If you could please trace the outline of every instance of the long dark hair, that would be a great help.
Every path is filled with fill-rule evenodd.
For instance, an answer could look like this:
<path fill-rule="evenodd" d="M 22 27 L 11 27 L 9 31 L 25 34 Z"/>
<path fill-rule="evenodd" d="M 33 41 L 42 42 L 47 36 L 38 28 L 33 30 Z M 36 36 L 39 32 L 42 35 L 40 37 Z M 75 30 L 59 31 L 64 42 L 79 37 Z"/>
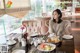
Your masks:
<path fill-rule="evenodd" d="M 57 23 L 61 23 L 62 21 L 61 17 L 62 19 L 62 13 L 59 9 L 55 9 L 57 10 L 54 10 L 52 14 L 56 11 L 60 16 L 58 18 L 58 22 Z M 53 22 L 55 22 L 56 24 L 56 21 L 53 17 Z"/>

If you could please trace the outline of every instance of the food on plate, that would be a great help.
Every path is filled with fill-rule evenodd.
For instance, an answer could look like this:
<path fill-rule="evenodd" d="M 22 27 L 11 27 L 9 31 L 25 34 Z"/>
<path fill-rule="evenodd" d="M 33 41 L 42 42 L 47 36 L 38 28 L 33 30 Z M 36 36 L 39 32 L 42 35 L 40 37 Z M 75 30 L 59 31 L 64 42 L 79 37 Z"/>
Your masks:
<path fill-rule="evenodd" d="M 51 38 L 48 38 L 48 42 L 51 42 L 52 41 Z"/>
<path fill-rule="evenodd" d="M 41 49 L 44 49 L 45 45 L 43 42 L 40 46 Z"/>
<path fill-rule="evenodd" d="M 48 44 L 42 43 L 39 48 L 44 50 L 48 50 L 47 51 L 54 49 L 53 48 L 52 46 Z"/>
<path fill-rule="evenodd" d="M 52 37 L 50 38 L 49 36 L 48 41 L 49 42 L 56 43 L 60 42 L 59 36 L 54 36 L 56 37 Z"/>

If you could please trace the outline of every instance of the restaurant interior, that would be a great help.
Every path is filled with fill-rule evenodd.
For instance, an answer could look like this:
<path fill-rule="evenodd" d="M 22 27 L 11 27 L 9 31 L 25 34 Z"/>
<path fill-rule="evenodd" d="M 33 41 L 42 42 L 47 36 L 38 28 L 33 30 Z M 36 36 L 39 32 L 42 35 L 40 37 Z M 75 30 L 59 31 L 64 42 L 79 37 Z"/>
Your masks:
<path fill-rule="evenodd" d="M 80 35 L 79 37 L 80 33 L 80 0 L 0 0 L 0 53 L 80 53 Z M 64 20 L 68 20 L 71 24 L 71 31 L 70 33 L 72 34 L 65 34 L 61 37 L 62 39 L 60 40 L 58 36 L 57 37 L 54 33 L 52 34 L 48 34 L 49 28 L 49 20 L 50 20 L 52 16 L 52 12 L 56 9 L 60 9 L 62 13 L 62 19 Z M 50 38 L 54 39 L 53 40 L 52 42 Z"/>

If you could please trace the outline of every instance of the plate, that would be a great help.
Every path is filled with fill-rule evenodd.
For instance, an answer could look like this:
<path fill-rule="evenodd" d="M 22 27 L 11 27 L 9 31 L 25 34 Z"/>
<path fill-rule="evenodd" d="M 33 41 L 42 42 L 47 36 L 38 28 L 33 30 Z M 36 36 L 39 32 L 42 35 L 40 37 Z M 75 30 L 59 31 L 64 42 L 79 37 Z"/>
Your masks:
<path fill-rule="evenodd" d="M 11 53 L 25 53 L 25 50 L 15 50 Z"/>
<path fill-rule="evenodd" d="M 7 44 L 10 45 L 12 45 L 16 43 L 16 41 L 14 40 L 8 40 Z"/>
<path fill-rule="evenodd" d="M 53 48 L 50 50 L 45 50 L 40 48 L 40 46 L 39 44 L 37 48 L 39 51 L 48 52 L 53 51 L 56 47 L 56 45 L 51 43 L 45 43 L 43 44 L 49 45 Z"/>
<path fill-rule="evenodd" d="M 40 34 L 37 33 L 33 33 L 35 34 L 31 34 L 30 36 L 36 36 Z"/>
<path fill-rule="evenodd" d="M 64 35 L 63 38 L 66 39 L 72 39 L 74 37 L 71 35 Z"/>

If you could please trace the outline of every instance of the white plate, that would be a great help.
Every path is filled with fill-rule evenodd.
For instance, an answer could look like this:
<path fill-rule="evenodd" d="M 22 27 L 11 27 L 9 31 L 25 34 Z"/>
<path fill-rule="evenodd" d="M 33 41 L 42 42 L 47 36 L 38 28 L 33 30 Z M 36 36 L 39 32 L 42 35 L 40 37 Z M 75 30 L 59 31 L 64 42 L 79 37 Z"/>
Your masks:
<path fill-rule="evenodd" d="M 74 37 L 71 35 L 64 35 L 63 38 L 66 39 L 72 39 Z"/>
<path fill-rule="evenodd" d="M 11 53 L 25 53 L 25 50 L 15 50 Z"/>
<path fill-rule="evenodd" d="M 40 34 L 37 33 L 33 33 L 35 34 L 31 34 L 30 36 L 36 36 Z"/>
<path fill-rule="evenodd" d="M 52 46 L 53 49 L 51 50 L 44 50 L 40 48 L 39 49 L 40 45 L 36 48 L 40 51 L 42 51 L 46 52 L 53 51 L 56 47 L 56 45 L 55 44 L 47 43 L 43 43 L 51 46 Z"/>
<path fill-rule="evenodd" d="M 7 44 L 10 45 L 12 45 L 16 43 L 16 41 L 14 40 L 8 40 Z"/>

